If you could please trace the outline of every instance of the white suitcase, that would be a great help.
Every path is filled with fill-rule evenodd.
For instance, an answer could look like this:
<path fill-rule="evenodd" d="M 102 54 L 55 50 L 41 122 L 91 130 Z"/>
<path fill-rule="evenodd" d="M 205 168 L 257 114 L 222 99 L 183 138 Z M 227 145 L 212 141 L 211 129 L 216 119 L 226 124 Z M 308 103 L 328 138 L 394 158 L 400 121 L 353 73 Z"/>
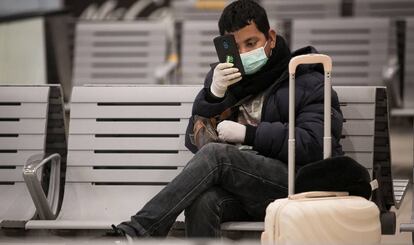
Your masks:
<path fill-rule="evenodd" d="M 288 189 L 289 193 L 288 198 L 279 199 L 270 204 L 266 209 L 265 226 L 261 238 L 262 244 L 266 245 L 305 244 L 329 245 L 338 244 L 379 244 L 381 239 L 380 213 L 376 204 L 364 198 L 356 196 L 350 196 L 345 192 L 307 192 L 294 195 L 295 165 L 295 140 L 294 136 L 295 130 L 295 115 L 294 111 L 295 99 L 295 69 L 300 64 L 322 63 L 325 71 L 324 132 L 324 159 L 331 157 L 331 83 L 330 79 L 332 68 L 332 63 L 329 56 L 317 54 L 299 56 L 292 58 L 289 65 L 290 80 L 289 85 L 289 155 L 288 159 L 289 177 Z"/>

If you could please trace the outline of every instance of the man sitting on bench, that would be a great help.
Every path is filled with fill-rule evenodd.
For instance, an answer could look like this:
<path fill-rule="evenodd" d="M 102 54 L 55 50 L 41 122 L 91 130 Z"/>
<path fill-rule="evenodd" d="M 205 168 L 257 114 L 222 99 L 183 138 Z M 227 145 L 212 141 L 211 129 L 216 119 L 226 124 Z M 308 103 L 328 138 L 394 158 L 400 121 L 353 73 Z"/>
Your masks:
<path fill-rule="evenodd" d="M 288 64 L 292 56 L 317 52 L 310 46 L 291 53 L 284 39 L 271 29 L 265 10 L 253 0 L 240 0 L 232 3 L 224 9 L 218 24 L 221 35 L 233 33 L 240 52 L 245 72 L 244 76 L 230 63 L 221 63 L 214 66 L 206 76 L 204 87 L 196 97 L 186 135 L 186 146 L 195 154 L 180 174 L 173 180 L 128 221 L 112 227 L 116 233 L 133 237 L 152 236 L 166 236 L 179 214 L 185 209 L 186 234 L 190 237 L 217 237 L 221 235 L 220 224 L 227 221 L 263 221 L 267 205 L 274 200 L 287 197 L 288 115 Z M 299 66 L 296 76 L 296 159 L 298 168 L 315 161 L 322 159 L 324 77 L 322 69 L 316 65 Z M 231 114 L 227 119 L 220 122 L 217 127 L 219 139 L 225 143 L 208 143 L 199 150 L 191 142 L 189 135 L 193 133 L 194 114 L 208 118 L 218 115 L 231 107 Z M 332 142 L 333 156 L 343 154 L 340 140 L 343 119 L 337 95 L 332 92 Z"/>

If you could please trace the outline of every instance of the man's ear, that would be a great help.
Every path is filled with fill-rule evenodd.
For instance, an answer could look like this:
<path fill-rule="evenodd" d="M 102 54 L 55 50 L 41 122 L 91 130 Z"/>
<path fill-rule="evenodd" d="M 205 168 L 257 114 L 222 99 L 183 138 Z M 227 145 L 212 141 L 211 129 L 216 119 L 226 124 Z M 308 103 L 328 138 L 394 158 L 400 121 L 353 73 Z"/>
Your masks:
<path fill-rule="evenodd" d="M 272 50 L 276 45 L 276 31 L 274 29 L 270 29 L 269 32 L 269 37 Z"/>

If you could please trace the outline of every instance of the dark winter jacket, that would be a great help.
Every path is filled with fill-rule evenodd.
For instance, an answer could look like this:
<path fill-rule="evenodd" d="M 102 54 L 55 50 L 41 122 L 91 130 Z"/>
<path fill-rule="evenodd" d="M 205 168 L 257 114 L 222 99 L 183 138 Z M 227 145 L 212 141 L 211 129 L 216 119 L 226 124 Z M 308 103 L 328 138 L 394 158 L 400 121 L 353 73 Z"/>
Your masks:
<path fill-rule="evenodd" d="M 296 119 L 296 165 L 301 166 L 319 160 L 323 158 L 323 131 L 324 126 L 323 122 L 324 118 L 323 110 L 324 96 L 324 80 L 323 69 L 321 65 L 300 65 L 296 72 L 296 103 L 295 107 Z M 246 132 L 246 136 L 244 144 L 251 145 L 258 154 L 268 157 L 275 158 L 287 163 L 288 155 L 288 106 L 289 86 L 288 71 L 286 70 L 265 92 L 265 97 L 261 117 L 261 121 L 257 127 L 247 126 Z M 192 111 L 192 115 L 200 115 L 206 117 L 210 117 L 218 115 L 226 109 L 236 104 L 238 100 L 231 94 L 227 94 L 223 100 L 219 101 L 211 101 L 209 88 L 212 82 L 212 77 L 214 68 L 212 68 L 206 77 L 203 89 L 200 91 L 195 100 Z M 343 155 L 342 147 L 339 142 L 342 130 L 343 118 L 336 92 L 332 90 L 332 156 Z M 192 133 L 193 121 L 191 117 L 186 134 L 186 147 L 195 153 L 198 149 L 190 143 L 189 135 Z M 292 56 L 317 52 L 311 47 L 306 47 L 293 53 Z M 233 115 L 233 119 L 237 119 L 237 115 Z"/>

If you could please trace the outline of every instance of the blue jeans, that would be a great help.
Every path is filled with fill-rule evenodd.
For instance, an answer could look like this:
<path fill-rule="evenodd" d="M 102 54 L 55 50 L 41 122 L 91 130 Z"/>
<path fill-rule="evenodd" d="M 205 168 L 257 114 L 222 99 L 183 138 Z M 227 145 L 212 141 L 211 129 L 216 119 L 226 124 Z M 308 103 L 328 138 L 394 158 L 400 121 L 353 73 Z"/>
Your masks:
<path fill-rule="evenodd" d="M 287 165 L 279 160 L 269 158 L 246 151 L 240 151 L 236 146 L 217 143 L 210 143 L 198 151 L 179 175 L 145 205 L 138 213 L 131 217 L 131 221 L 123 222 L 116 227 L 133 236 L 166 236 L 178 215 L 185 209 L 186 235 L 193 237 L 220 237 L 220 224 L 227 221 L 258 220 L 264 220 L 265 210 L 268 204 L 277 198 L 283 198 L 287 196 Z"/>

